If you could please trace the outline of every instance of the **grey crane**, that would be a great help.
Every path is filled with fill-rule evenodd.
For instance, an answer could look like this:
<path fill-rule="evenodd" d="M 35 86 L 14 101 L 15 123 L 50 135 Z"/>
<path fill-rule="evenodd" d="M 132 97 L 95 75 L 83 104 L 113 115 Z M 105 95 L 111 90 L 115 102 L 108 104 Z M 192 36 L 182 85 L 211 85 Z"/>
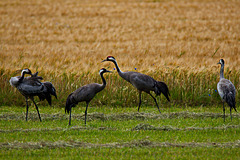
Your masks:
<path fill-rule="evenodd" d="M 147 93 L 153 98 L 160 113 L 161 113 L 157 102 L 155 97 L 150 93 L 150 91 L 154 91 L 157 96 L 163 93 L 163 94 L 169 102 L 170 100 L 168 96 L 170 96 L 169 90 L 167 86 L 164 82 L 158 81 L 147 75 L 137 72 L 130 72 L 132 71 L 126 72 L 122 72 L 119 67 L 116 60 L 113 56 L 109 56 L 104 60 L 101 62 L 109 61 L 113 62 L 115 64 L 117 71 L 120 76 L 121 77 L 133 85 L 138 90 L 139 94 L 139 98 L 138 113 L 141 105 L 141 97 L 142 91 L 146 92 Z"/>
<path fill-rule="evenodd" d="M 10 81 L 9 81 L 11 85 L 17 89 L 25 98 L 26 102 L 26 122 L 28 118 L 28 107 L 29 109 L 28 102 L 28 98 L 30 98 L 33 102 L 36 108 L 39 117 L 40 123 L 41 121 L 41 117 L 39 112 L 38 107 L 34 100 L 34 96 L 38 96 L 41 101 L 45 99 L 48 101 L 49 105 L 51 105 L 51 95 L 55 96 L 57 99 L 56 91 L 54 87 L 51 82 L 40 82 L 41 79 L 42 81 L 42 77 L 36 75 L 39 73 L 37 72 L 34 74 L 33 75 L 30 69 L 23 69 L 21 73 L 21 76 L 11 77 Z M 31 77 L 24 77 L 26 73 L 31 75 Z"/>
<path fill-rule="evenodd" d="M 88 106 L 90 102 L 98 92 L 102 91 L 105 87 L 106 85 L 106 81 L 104 77 L 103 78 L 103 74 L 107 72 L 111 72 L 104 68 L 103 68 L 101 69 L 100 69 L 99 73 L 101 77 L 103 83 L 102 84 L 94 83 L 88 84 L 81 87 L 76 90 L 70 94 L 69 95 L 66 101 L 65 112 L 70 113 L 69 118 L 69 127 L 71 124 L 71 113 L 72 107 L 74 107 L 80 102 L 86 102 L 85 119 L 85 124 L 86 126 L 86 122 L 87 112 Z"/>
<path fill-rule="evenodd" d="M 220 64 L 221 64 L 220 75 L 220 80 L 217 85 L 217 89 L 220 96 L 222 100 L 223 105 L 224 121 L 225 123 L 225 111 L 224 102 L 226 102 L 230 107 L 230 111 L 231 121 L 232 119 L 232 112 L 231 114 L 232 108 L 237 112 L 235 104 L 236 104 L 235 100 L 235 96 L 236 92 L 235 87 L 230 80 L 224 78 L 224 61 L 223 59 L 219 59 L 221 60 L 217 63 Z"/>

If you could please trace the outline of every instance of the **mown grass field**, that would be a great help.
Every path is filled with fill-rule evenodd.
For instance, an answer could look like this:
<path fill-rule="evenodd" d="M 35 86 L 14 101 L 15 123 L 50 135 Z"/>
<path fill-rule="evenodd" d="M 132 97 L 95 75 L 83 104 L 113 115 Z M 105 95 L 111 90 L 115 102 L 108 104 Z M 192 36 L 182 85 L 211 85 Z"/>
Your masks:
<path fill-rule="evenodd" d="M 122 159 L 239 159 L 239 113 L 234 113 L 232 122 L 229 116 L 229 108 L 226 109 L 227 117 L 223 123 L 222 105 L 216 88 L 219 77 L 220 66 L 216 64 L 222 57 L 225 61 L 225 77 L 229 79 L 234 83 L 237 93 L 236 97 L 237 107 L 239 111 L 240 43 L 239 31 L 240 25 L 240 1 L 234 0 L 182 0 L 178 1 L 164 0 L 93 0 L 89 1 L 65 0 L 0 0 L 0 135 L 0 159 Z M 29 121 L 25 122 L 25 101 L 23 96 L 9 84 L 9 79 L 13 76 L 21 75 L 16 70 L 28 68 L 34 72 L 38 71 L 45 81 L 52 81 L 57 91 L 58 99 L 53 99 L 53 106 L 49 107 L 46 102 L 40 102 L 36 99 L 39 106 L 43 122 L 39 122 L 34 106 L 30 107 Z M 163 96 L 157 98 L 162 114 L 159 114 L 153 100 L 147 95 L 143 93 L 143 101 L 140 113 L 137 113 L 138 98 L 136 89 L 118 76 L 112 63 L 100 62 L 109 55 L 115 56 L 122 71 L 137 71 L 151 76 L 157 80 L 165 82 L 169 86 L 171 97 L 171 103 L 167 102 Z M 105 75 L 107 82 L 106 88 L 94 98 L 89 107 L 87 126 L 84 126 L 84 116 L 85 104 L 83 103 L 73 109 L 72 127 L 68 127 L 68 115 L 64 115 L 64 107 L 67 96 L 77 88 L 86 84 L 95 82 L 102 83 L 97 71 L 103 67 L 112 70 L 112 74 Z"/>
<path fill-rule="evenodd" d="M 239 114 L 234 113 L 233 122 L 228 115 L 224 124 L 220 107 L 213 106 L 209 107 L 185 107 L 173 106 L 169 108 L 161 108 L 162 114 L 159 114 L 155 106 L 143 106 L 140 113 L 136 112 L 137 108 L 108 107 L 106 106 L 98 107 L 94 106 L 89 108 L 88 120 L 86 127 L 84 124 L 84 105 L 80 105 L 73 109 L 73 119 L 71 128 L 68 125 L 68 115 L 64 115 L 64 109 L 40 106 L 40 111 L 43 121 L 40 123 L 33 106 L 30 108 L 29 121 L 24 120 L 25 115 L 24 108 L 16 106 L 5 106 L 1 107 L 0 124 L 0 135 L 1 159 L 13 158 L 16 159 L 30 159 L 34 158 L 49 159 L 125 159 L 160 159 L 164 158 L 171 159 L 239 159 L 240 135 Z"/>

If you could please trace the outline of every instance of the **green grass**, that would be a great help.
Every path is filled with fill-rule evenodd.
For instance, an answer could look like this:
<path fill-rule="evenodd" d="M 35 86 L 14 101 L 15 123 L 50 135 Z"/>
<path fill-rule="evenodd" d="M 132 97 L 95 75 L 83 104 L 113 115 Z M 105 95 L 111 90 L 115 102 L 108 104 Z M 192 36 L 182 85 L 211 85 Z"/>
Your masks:
<path fill-rule="evenodd" d="M 25 107 L 13 106 L 4 106 L 0 107 L 0 151 L 1 149 L 0 159 L 6 159 L 9 157 L 16 159 L 31 159 L 35 158 L 48 159 L 106 159 L 106 155 L 110 159 L 157 159 L 161 158 L 176 159 L 230 159 L 229 155 L 234 159 L 239 158 L 240 135 L 239 114 L 233 112 L 233 121 L 230 120 L 228 107 L 226 122 L 223 122 L 222 112 L 222 108 L 217 106 L 199 106 L 195 107 L 181 106 L 161 107 L 162 114 L 159 114 L 156 106 L 142 106 L 140 113 L 136 112 L 138 107 L 118 107 L 100 106 L 98 107 L 94 105 L 89 107 L 87 125 L 84 125 L 84 113 L 85 105 L 81 104 L 73 109 L 72 126 L 68 127 L 68 115 L 64 113 L 64 109 L 57 107 L 49 107 L 39 106 L 43 122 L 39 122 L 35 108 L 30 106 L 29 121 L 25 122 Z"/>
<path fill-rule="evenodd" d="M 14 159 L 239 159 L 240 155 L 239 148 L 227 148 L 205 147 L 192 148 L 184 147 L 185 148 L 178 147 L 168 148 L 170 147 L 152 148 L 145 148 L 139 147 L 133 148 L 131 147 L 121 148 L 72 148 L 62 148 L 50 149 L 46 148 L 34 150 L 35 149 L 22 149 L 4 150 L 5 154 Z M 1 159 L 6 157 L 0 156 Z"/>

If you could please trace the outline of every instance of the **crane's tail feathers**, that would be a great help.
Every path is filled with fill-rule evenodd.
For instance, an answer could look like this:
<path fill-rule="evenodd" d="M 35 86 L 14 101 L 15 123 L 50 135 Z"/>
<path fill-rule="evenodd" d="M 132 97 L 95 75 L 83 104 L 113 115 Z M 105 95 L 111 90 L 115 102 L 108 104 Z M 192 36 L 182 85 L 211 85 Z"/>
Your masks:
<path fill-rule="evenodd" d="M 43 82 L 43 83 L 47 88 L 47 92 L 51 94 L 50 95 L 56 96 L 55 97 L 57 100 L 56 90 L 52 83 L 50 82 Z"/>
<path fill-rule="evenodd" d="M 66 112 L 69 113 L 71 109 L 71 108 L 75 106 L 75 105 L 72 101 L 72 94 L 74 93 L 71 93 L 68 97 L 66 101 L 65 110 L 65 114 Z"/>
<path fill-rule="evenodd" d="M 51 98 L 51 95 L 50 94 L 46 94 L 45 97 L 49 105 L 51 106 L 51 100 L 52 102 Z"/>
<path fill-rule="evenodd" d="M 44 92 L 38 95 L 38 96 L 41 102 L 42 101 L 46 99 L 49 105 L 51 105 L 51 97 L 49 93 L 48 92 Z"/>
<path fill-rule="evenodd" d="M 51 99 L 51 95 L 55 96 L 57 100 L 57 98 L 56 91 L 54 87 L 51 82 L 43 82 L 43 87 L 44 85 L 43 90 L 43 92 L 42 93 L 38 95 L 39 99 L 42 101 L 46 99 L 49 105 L 51 105 L 52 100 Z"/>
<path fill-rule="evenodd" d="M 233 93 L 231 92 L 230 92 L 227 94 L 226 95 L 224 98 L 228 105 L 232 108 L 234 108 L 234 109 L 237 113 L 236 106 L 235 97 Z"/>
<path fill-rule="evenodd" d="M 166 98 L 169 102 L 170 101 L 169 97 L 170 95 L 168 87 L 165 83 L 160 81 L 156 81 L 155 87 L 156 85 L 155 90 L 155 92 L 157 96 L 161 94 L 162 92 L 163 94 Z"/>
<path fill-rule="evenodd" d="M 237 112 L 236 108 L 233 109 Z"/>

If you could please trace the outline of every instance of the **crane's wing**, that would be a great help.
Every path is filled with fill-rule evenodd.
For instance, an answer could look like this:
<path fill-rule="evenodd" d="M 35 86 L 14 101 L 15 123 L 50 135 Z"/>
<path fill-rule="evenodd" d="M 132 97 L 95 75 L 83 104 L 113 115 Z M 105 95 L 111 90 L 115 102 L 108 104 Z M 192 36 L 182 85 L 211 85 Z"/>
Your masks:
<path fill-rule="evenodd" d="M 44 86 L 41 82 L 37 81 L 24 81 L 23 83 L 19 84 L 19 86 L 17 88 L 20 92 L 26 95 L 33 95 L 38 94 L 44 92 Z"/>
<path fill-rule="evenodd" d="M 36 73 L 32 74 L 32 77 L 37 77 L 38 73 L 37 71 Z"/>
<path fill-rule="evenodd" d="M 90 101 L 99 91 L 99 89 L 101 85 L 97 83 L 91 83 L 93 84 L 88 84 L 79 88 L 73 92 L 72 97 L 74 97 L 74 98 L 77 102 L 86 101 Z"/>
<path fill-rule="evenodd" d="M 222 79 L 218 82 L 217 86 L 218 92 L 221 98 L 224 99 L 225 97 L 223 96 L 230 94 L 228 93 L 232 93 L 235 97 L 235 87 L 232 83 L 232 82 L 226 79 Z"/>
<path fill-rule="evenodd" d="M 147 75 L 136 72 L 134 73 L 132 73 L 130 77 L 130 83 L 139 90 L 149 92 L 149 91 L 153 91 L 154 89 L 155 84 L 155 80 L 151 77 Z"/>
<path fill-rule="evenodd" d="M 27 77 L 25 77 L 23 81 L 29 81 L 27 80 L 35 81 L 39 81 L 44 79 L 40 76 L 30 76 L 32 77 L 29 76 Z"/>

